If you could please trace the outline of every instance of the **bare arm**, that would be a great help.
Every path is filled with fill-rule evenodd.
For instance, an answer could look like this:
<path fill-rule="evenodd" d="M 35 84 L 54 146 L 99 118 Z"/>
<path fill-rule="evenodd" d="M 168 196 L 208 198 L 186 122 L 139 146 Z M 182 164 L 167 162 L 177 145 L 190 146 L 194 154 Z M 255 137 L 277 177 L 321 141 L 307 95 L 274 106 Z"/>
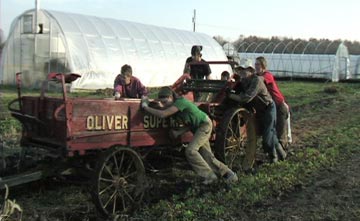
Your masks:
<path fill-rule="evenodd" d="M 145 110 L 150 113 L 156 116 L 161 118 L 165 118 L 170 116 L 174 114 L 180 110 L 175 106 L 173 105 L 168 108 L 164 110 L 161 110 L 153 108 L 148 106 L 144 107 Z"/>

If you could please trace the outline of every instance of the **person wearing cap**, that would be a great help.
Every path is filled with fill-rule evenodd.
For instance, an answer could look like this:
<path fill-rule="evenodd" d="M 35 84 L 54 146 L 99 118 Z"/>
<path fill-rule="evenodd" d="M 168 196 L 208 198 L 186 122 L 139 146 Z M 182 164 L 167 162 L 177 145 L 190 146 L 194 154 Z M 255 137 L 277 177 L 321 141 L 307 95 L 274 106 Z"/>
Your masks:
<path fill-rule="evenodd" d="M 285 100 L 284 96 L 281 92 L 276 82 L 272 73 L 267 70 L 267 60 L 261 56 L 256 58 L 255 65 L 256 74 L 263 77 L 266 86 L 274 101 L 276 105 L 277 115 L 276 128 L 277 134 L 279 141 L 283 148 L 287 147 L 289 143 L 289 140 L 287 135 L 288 125 L 287 121 L 289 117 L 289 108 Z"/>
<path fill-rule="evenodd" d="M 206 62 L 203 58 L 202 60 L 202 55 L 201 50 L 202 52 L 202 46 L 198 45 L 193 45 L 191 51 L 191 57 L 188 57 L 186 60 L 184 69 L 184 73 L 190 73 L 191 78 L 194 79 L 210 79 L 211 70 L 209 64 L 205 63 L 200 63 L 202 62 Z"/>
<path fill-rule="evenodd" d="M 203 184 L 209 184 L 215 182 L 219 176 L 224 178 L 226 182 L 234 182 L 238 180 L 237 175 L 223 163 L 216 159 L 211 150 L 210 144 L 209 140 L 212 132 L 212 120 L 192 102 L 184 98 L 179 96 L 169 87 L 162 87 L 159 91 L 158 98 L 165 108 L 166 109 L 156 109 L 149 106 L 146 98 L 142 99 L 141 105 L 144 110 L 160 118 L 165 118 L 172 116 L 179 120 L 189 128 L 193 134 L 193 138 L 192 140 L 185 149 L 185 156 L 195 172 L 204 179 Z"/>
<path fill-rule="evenodd" d="M 271 162 L 277 162 L 280 157 L 280 160 L 285 160 L 286 154 L 279 142 L 277 136 L 275 127 L 276 119 L 276 107 L 271 96 L 268 91 L 264 83 L 263 79 L 255 74 L 255 69 L 252 64 L 252 61 L 248 59 L 245 59 L 240 62 L 239 66 L 235 67 L 235 74 L 238 75 L 237 81 L 240 81 L 242 89 L 239 93 L 229 93 L 228 98 L 248 107 L 255 109 L 256 113 L 256 118 L 262 122 L 262 142 L 263 148 L 269 155 Z"/>
<path fill-rule="evenodd" d="M 121 67 L 121 73 L 117 75 L 117 76 L 114 81 L 114 94 L 117 98 L 121 97 L 126 98 L 140 98 L 147 95 L 148 93 L 147 89 L 146 88 L 137 77 L 132 76 L 132 68 L 130 65 L 126 64 Z"/>
<path fill-rule="evenodd" d="M 199 80 L 210 79 L 211 70 L 209 64 L 205 63 L 206 62 L 203 58 L 202 60 L 202 55 L 201 50 L 202 52 L 202 46 L 200 45 L 193 45 L 191 49 L 191 56 L 186 59 L 185 65 L 183 73 L 189 73 L 191 77 L 191 79 L 197 79 Z M 205 94 L 204 93 L 194 92 L 194 97 L 195 101 L 197 101 L 201 100 L 202 95 L 205 96 Z"/>

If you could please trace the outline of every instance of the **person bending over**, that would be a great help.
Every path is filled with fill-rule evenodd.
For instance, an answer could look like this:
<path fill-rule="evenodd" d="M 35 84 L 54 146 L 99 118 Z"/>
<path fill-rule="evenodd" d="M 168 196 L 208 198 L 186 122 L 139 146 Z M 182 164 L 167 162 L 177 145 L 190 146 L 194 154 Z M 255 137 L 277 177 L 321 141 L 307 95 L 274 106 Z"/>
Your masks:
<path fill-rule="evenodd" d="M 137 77 L 132 76 L 132 69 L 130 65 L 124 64 L 121 68 L 121 73 L 117 75 L 117 76 L 114 81 L 114 94 L 116 98 L 121 98 L 119 97 L 128 98 L 142 98 L 140 97 L 145 96 L 149 93 L 148 92 L 146 88 Z"/>
<path fill-rule="evenodd" d="M 238 179 L 237 175 L 223 163 L 216 159 L 211 150 L 209 139 L 212 131 L 212 122 L 210 118 L 193 103 L 186 99 L 175 94 L 170 87 L 162 87 L 159 91 L 158 98 L 165 108 L 161 110 L 153 108 L 148 106 L 147 98 L 143 98 L 141 105 L 144 110 L 160 118 L 165 118 L 172 116 L 184 123 L 189 128 L 193 134 L 193 138 L 185 149 L 186 158 L 196 173 L 204 179 L 203 184 L 208 184 L 212 183 L 218 179 L 218 177 L 223 177 L 226 182 L 236 182 Z"/>

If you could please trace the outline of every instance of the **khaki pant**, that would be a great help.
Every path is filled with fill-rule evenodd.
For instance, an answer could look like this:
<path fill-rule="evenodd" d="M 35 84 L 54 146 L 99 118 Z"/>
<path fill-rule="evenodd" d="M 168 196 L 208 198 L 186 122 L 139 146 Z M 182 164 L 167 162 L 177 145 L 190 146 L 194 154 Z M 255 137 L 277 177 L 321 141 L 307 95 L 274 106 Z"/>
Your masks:
<path fill-rule="evenodd" d="M 209 141 L 211 135 L 212 129 L 212 124 L 211 120 L 207 117 L 207 121 L 201 124 L 194 134 L 193 139 L 186 148 L 185 151 L 186 158 L 193 169 L 198 175 L 205 178 L 210 176 L 214 173 L 219 176 L 222 176 L 231 170 L 224 164 L 215 158 L 214 154 L 212 153 Z"/>
<path fill-rule="evenodd" d="M 245 156 L 242 165 L 243 170 L 248 170 L 252 168 L 255 160 L 257 145 L 257 141 L 256 126 L 256 122 L 254 114 L 249 114 L 245 117 L 247 118 L 246 129 L 247 138 L 246 139 Z"/>
<path fill-rule="evenodd" d="M 288 144 L 288 140 L 287 136 L 288 132 L 288 127 L 287 120 L 289 116 L 289 111 L 287 105 L 284 103 L 281 104 L 276 106 L 277 112 L 277 117 L 276 128 L 277 134 L 279 141 L 283 148 L 287 148 Z"/>

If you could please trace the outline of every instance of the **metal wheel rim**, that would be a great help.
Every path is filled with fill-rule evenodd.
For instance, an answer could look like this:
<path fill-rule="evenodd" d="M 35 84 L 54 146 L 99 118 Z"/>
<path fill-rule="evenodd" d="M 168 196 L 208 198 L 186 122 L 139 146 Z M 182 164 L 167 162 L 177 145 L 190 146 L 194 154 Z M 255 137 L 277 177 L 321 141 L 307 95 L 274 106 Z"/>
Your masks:
<path fill-rule="evenodd" d="M 232 118 L 231 118 L 225 131 L 225 143 L 224 147 L 225 155 L 225 159 L 227 163 L 228 166 L 232 168 L 236 160 L 240 158 L 240 157 L 244 155 L 244 150 L 246 142 L 246 138 L 242 135 L 246 129 L 243 125 L 247 125 L 243 116 L 240 112 L 235 113 Z"/>
<path fill-rule="evenodd" d="M 103 162 L 100 168 L 96 182 L 96 189 L 99 205 L 106 215 L 125 214 L 130 213 L 138 203 L 140 203 L 144 194 L 144 178 L 145 174 L 143 165 L 141 160 L 133 150 L 127 149 L 118 149 L 107 156 Z"/>

